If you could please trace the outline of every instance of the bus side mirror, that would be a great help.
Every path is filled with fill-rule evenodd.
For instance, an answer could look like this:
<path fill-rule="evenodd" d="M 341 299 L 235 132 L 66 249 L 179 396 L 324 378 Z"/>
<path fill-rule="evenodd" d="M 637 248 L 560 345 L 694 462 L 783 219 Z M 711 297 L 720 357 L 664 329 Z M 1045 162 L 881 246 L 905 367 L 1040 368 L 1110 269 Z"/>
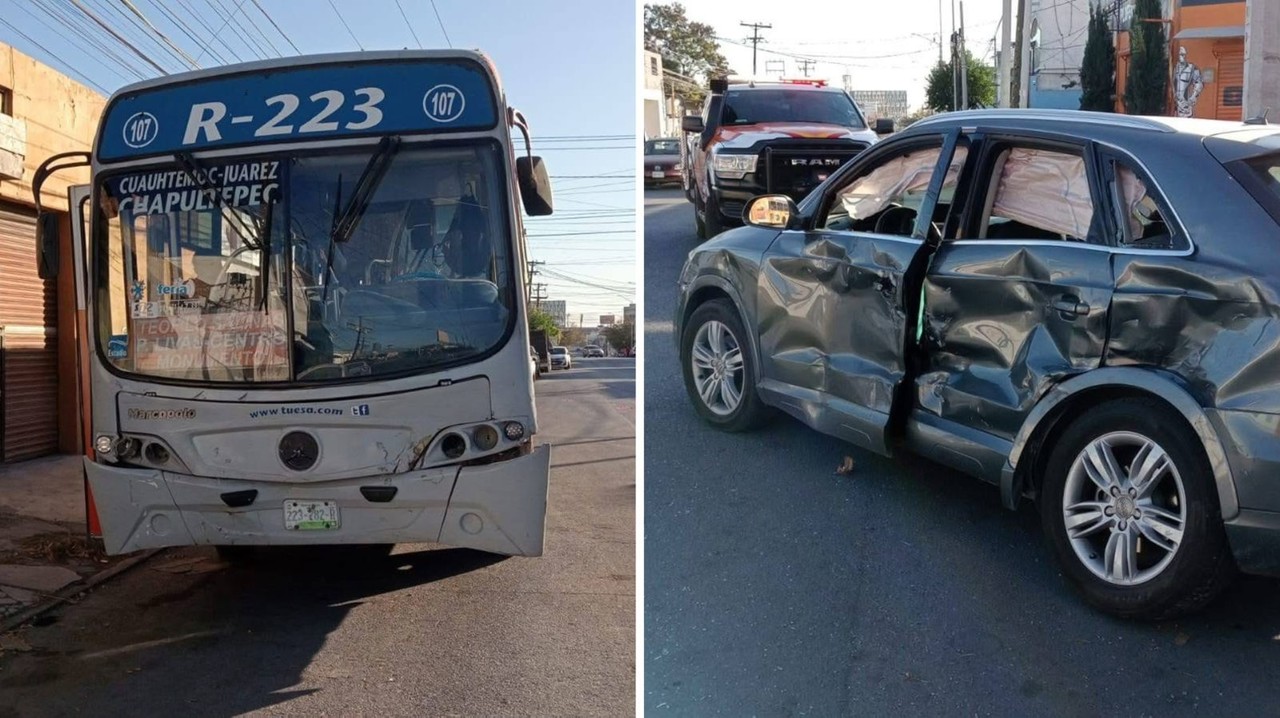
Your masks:
<path fill-rule="evenodd" d="M 682 130 L 687 133 L 702 133 L 705 129 L 704 123 L 700 115 L 687 115 L 682 118 Z"/>
<path fill-rule="evenodd" d="M 524 207 L 527 214 L 531 216 L 544 216 L 551 215 L 553 211 L 552 188 L 542 157 L 534 156 L 517 157 L 517 177 Z"/>
<path fill-rule="evenodd" d="M 37 264 L 38 276 L 45 281 L 57 278 L 59 266 L 59 244 L 60 224 L 58 215 L 53 212 L 41 212 L 37 219 Z"/>
<path fill-rule="evenodd" d="M 891 134 L 895 131 L 893 118 L 878 118 L 875 122 L 874 131 L 876 134 L 881 135 Z"/>

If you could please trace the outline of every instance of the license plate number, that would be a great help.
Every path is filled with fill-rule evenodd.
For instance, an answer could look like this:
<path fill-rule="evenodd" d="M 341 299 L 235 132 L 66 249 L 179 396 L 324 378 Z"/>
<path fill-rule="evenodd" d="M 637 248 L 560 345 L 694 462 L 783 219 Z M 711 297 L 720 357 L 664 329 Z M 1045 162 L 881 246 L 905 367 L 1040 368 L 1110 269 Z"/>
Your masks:
<path fill-rule="evenodd" d="M 661 171 L 652 171 L 650 177 L 660 179 L 664 177 L 664 173 Z"/>
<path fill-rule="evenodd" d="M 285 525 L 286 530 L 330 530 L 340 528 L 340 516 L 339 507 L 334 501 L 284 500 L 283 508 Z"/>

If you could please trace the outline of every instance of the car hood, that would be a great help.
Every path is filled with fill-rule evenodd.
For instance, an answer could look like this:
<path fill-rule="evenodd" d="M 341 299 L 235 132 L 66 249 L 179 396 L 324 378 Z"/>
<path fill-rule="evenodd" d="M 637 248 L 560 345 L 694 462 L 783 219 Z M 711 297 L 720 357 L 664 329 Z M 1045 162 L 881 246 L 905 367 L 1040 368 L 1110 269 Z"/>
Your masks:
<path fill-rule="evenodd" d="M 852 128 L 844 126 L 816 123 L 771 122 L 745 125 L 722 126 L 718 128 L 712 141 L 727 149 L 745 149 L 762 140 L 783 139 L 852 140 L 870 143 L 875 141 L 875 134 L 866 128 Z"/>

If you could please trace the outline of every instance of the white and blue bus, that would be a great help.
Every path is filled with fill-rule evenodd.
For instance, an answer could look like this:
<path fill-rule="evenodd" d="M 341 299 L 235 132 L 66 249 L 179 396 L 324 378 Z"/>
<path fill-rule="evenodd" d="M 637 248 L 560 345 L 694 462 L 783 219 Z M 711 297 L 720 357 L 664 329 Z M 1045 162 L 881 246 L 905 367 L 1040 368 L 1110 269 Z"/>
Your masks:
<path fill-rule="evenodd" d="M 510 555 L 538 556 L 543 546 L 551 447 L 532 441 L 537 427 L 529 360 L 522 209 L 531 216 L 551 213 L 551 190 L 541 159 L 532 155 L 527 123 L 506 101 L 495 70 L 484 54 L 462 51 L 403 51 L 313 56 L 258 62 L 166 77 L 123 87 L 106 104 L 93 151 L 53 157 L 37 174 L 36 185 L 57 169 L 91 162 L 91 185 L 70 190 L 78 303 L 83 312 L 81 351 L 91 518 L 111 554 L 165 546 L 434 542 Z M 57 271 L 57 217 L 46 213 L 40 221 L 39 264 L 46 279 Z M 520 157 L 511 138 L 517 130 L 525 139 Z"/>

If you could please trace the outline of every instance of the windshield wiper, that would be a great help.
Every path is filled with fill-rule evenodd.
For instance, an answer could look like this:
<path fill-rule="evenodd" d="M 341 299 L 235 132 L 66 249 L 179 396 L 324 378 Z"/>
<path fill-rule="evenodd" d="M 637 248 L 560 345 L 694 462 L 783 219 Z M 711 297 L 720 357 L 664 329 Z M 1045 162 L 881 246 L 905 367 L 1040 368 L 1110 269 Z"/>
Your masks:
<path fill-rule="evenodd" d="M 384 177 L 392 159 L 398 150 L 401 141 L 398 136 L 386 136 L 381 142 L 353 187 L 352 194 L 340 217 L 335 224 L 331 236 L 331 245 L 335 242 L 346 242 L 350 238 L 366 211 L 374 193 Z"/>
<path fill-rule="evenodd" d="M 207 181 L 208 174 L 204 167 L 188 152 L 179 152 L 174 155 L 182 169 L 201 192 L 207 196 L 219 210 L 223 217 L 231 217 L 236 229 L 253 249 L 262 249 L 258 231 L 250 232 L 240 217 L 228 206 L 215 186 Z"/>

